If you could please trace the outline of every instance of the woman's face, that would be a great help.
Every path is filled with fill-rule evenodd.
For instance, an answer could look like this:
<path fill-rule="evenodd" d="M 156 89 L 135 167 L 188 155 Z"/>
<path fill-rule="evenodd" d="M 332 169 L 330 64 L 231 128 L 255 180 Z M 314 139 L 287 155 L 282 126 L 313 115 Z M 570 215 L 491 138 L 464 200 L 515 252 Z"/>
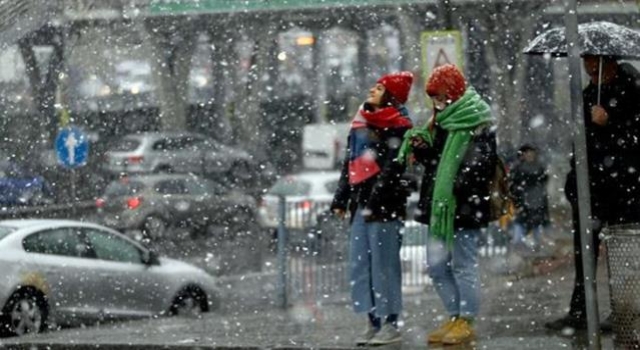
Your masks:
<path fill-rule="evenodd" d="M 432 100 L 435 110 L 441 111 L 445 109 L 450 103 L 451 102 L 449 98 L 444 94 L 440 94 L 436 95 L 430 96 Z"/>
<path fill-rule="evenodd" d="M 366 102 L 372 105 L 380 107 L 379 106 L 381 105 L 383 96 L 386 90 L 384 86 L 378 83 L 369 90 L 369 94 L 367 99 Z"/>

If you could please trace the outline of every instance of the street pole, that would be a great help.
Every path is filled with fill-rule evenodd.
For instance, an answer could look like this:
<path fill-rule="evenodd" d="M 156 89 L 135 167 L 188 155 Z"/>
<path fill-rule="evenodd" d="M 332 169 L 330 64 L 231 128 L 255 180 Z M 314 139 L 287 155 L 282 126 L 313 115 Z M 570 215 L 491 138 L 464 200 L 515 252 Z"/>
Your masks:
<path fill-rule="evenodd" d="M 278 281 L 278 297 L 280 306 L 284 309 L 287 307 L 287 256 L 286 252 L 287 242 L 287 231 L 285 226 L 286 204 L 286 198 L 280 195 L 278 203 L 278 219 L 277 242 Z"/>
<path fill-rule="evenodd" d="M 571 109 L 575 125 L 574 146 L 578 195 L 579 223 L 581 242 L 582 262 L 584 274 L 585 302 L 586 304 L 589 350 L 601 350 L 601 344 L 599 330 L 599 322 L 596 279 L 595 274 L 595 251 L 598 247 L 593 246 L 593 227 L 591 219 L 591 209 L 587 154 L 582 92 L 580 47 L 578 31 L 577 5 L 575 0 L 565 0 L 565 19 L 568 61 L 569 65 L 570 81 Z"/>

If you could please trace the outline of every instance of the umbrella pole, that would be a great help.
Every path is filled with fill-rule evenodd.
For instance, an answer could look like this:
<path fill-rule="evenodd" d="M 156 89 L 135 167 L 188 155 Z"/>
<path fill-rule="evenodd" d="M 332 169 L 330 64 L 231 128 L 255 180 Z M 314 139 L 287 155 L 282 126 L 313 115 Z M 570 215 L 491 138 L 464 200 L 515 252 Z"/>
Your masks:
<path fill-rule="evenodd" d="M 599 71 L 598 86 L 597 103 L 598 107 L 600 105 L 601 97 L 601 84 L 602 78 L 603 62 L 603 58 L 601 55 L 599 58 Z"/>
<path fill-rule="evenodd" d="M 575 123 L 574 148 L 576 165 L 578 196 L 579 223 L 581 242 L 582 262 L 584 274 L 585 302 L 586 304 L 589 350 L 601 350 L 599 327 L 598 305 L 595 272 L 595 258 L 594 250 L 599 248 L 593 246 L 593 235 L 591 221 L 591 214 L 590 191 L 588 173 L 586 139 L 581 76 L 580 57 L 581 50 L 578 33 L 577 5 L 575 0 L 565 0 L 565 22 L 569 64 L 571 105 L 573 119 Z"/>

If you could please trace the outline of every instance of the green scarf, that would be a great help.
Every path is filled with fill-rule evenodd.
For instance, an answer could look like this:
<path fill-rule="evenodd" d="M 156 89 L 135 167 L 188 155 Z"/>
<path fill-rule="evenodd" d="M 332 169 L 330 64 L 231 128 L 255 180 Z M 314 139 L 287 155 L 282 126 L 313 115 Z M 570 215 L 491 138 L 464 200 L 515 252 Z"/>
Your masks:
<path fill-rule="evenodd" d="M 453 244 L 454 224 L 456 209 L 456 201 L 453 191 L 454 182 L 461 164 L 473 137 L 474 130 L 482 124 L 489 123 L 492 119 L 489 105 L 479 96 L 473 88 L 469 87 L 461 98 L 436 114 L 436 123 L 448 132 L 441 158 L 438 164 L 434 187 L 429 232 L 435 236 L 445 240 L 450 248 Z M 399 162 L 405 162 L 412 151 L 411 141 L 412 137 L 421 137 L 429 145 L 433 145 L 434 134 L 429 129 L 427 125 L 423 127 L 411 129 L 405 135 L 398 158 Z"/>

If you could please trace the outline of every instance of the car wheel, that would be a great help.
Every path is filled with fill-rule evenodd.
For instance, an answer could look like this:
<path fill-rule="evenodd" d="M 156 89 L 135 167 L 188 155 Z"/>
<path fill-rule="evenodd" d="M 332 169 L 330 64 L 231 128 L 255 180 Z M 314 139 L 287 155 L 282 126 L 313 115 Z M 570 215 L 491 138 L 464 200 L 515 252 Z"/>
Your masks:
<path fill-rule="evenodd" d="M 48 314 L 46 302 L 42 296 L 37 293 L 29 291 L 20 291 L 13 294 L 5 307 L 5 320 L 2 327 L 5 332 L 11 335 L 21 336 L 26 334 L 41 333 L 46 327 L 46 321 Z"/>
<path fill-rule="evenodd" d="M 161 218 L 157 216 L 150 216 L 145 219 L 142 228 L 142 232 L 144 237 L 151 240 L 157 240 L 162 239 L 166 234 L 168 224 Z"/>
<path fill-rule="evenodd" d="M 207 299 L 204 292 L 202 292 L 198 287 L 192 287 L 186 289 L 178 294 L 178 295 L 174 300 L 170 309 L 170 314 L 172 315 L 184 317 L 198 317 L 203 313 L 208 311 L 208 306 Z"/>

